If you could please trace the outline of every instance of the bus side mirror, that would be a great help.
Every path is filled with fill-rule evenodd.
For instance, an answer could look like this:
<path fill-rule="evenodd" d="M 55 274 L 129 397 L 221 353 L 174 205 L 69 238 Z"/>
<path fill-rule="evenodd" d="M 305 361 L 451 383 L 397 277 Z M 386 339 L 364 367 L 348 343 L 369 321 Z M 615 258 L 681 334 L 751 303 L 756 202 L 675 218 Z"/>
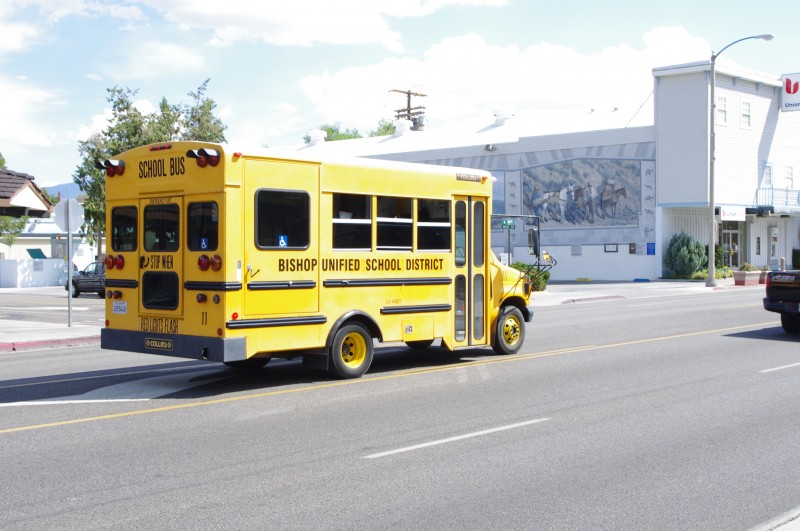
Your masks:
<path fill-rule="evenodd" d="M 540 256 L 540 248 L 539 233 L 537 229 L 531 228 L 528 231 L 528 250 L 529 254 L 538 257 Z"/>

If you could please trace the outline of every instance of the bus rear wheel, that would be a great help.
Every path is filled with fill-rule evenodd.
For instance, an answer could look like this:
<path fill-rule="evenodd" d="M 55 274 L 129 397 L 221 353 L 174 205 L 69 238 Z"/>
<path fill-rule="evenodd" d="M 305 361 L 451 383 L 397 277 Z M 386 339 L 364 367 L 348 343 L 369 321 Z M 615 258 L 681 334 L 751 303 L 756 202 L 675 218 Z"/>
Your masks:
<path fill-rule="evenodd" d="M 354 323 L 342 327 L 337 331 L 330 349 L 330 360 L 329 371 L 334 377 L 346 379 L 360 377 L 367 372 L 372 362 L 374 351 L 372 338 L 366 328 L 362 324 Z"/>
<path fill-rule="evenodd" d="M 525 323 L 521 311 L 517 308 L 513 306 L 508 306 L 502 310 L 497 319 L 496 331 L 494 344 L 492 346 L 496 353 L 505 355 L 516 353 L 521 347 L 524 341 L 525 335 Z"/>

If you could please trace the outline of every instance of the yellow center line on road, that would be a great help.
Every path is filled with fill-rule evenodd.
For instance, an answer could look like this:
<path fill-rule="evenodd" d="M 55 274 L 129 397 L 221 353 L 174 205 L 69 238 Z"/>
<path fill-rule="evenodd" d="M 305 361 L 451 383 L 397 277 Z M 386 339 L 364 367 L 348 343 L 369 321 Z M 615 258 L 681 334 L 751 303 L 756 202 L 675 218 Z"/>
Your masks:
<path fill-rule="evenodd" d="M 534 353 L 457 363 L 440 367 L 413 369 L 394 374 L 331 382 L 290 389 L 283 389 L 237 396 L 206 400 L 89 417 L 85 417 L 53 422 L 0 429 L 0 435 L 93 422 L 186 409 L 304 392 L 315 391 L 351 385 L 365 384 L 445 371 L 449 371 L 465 367 L 479 366 L 500 363 L 506 363 L 560 355 L 670 340 L 710 334 L 721 333 L 776 324 L 775 320 L 770 322 L 751 324 L 643 339 L 596 345 L 591 345 Z"/>

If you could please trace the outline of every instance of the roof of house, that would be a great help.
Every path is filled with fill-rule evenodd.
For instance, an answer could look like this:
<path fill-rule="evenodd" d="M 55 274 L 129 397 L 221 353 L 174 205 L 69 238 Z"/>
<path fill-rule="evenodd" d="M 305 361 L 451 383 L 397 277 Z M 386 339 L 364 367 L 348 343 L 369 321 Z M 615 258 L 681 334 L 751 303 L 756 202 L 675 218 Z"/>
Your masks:
<path fill-rule="evenodd" d="M 15 217 L 29 216 L 40 217 L 48 215 L 52 209 L 53 205 L 44 193 L 34 182 L 34 176 L 6 169 L 0 169 L 0 215 Z"/>

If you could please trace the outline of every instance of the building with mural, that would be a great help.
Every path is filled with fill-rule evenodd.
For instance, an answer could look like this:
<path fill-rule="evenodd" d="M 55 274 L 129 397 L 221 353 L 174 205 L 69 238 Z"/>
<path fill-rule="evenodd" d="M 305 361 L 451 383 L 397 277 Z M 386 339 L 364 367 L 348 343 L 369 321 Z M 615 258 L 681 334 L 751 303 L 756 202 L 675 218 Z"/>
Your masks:
<path fill-rule="evenodd" d="M 554 280 L 592 279 L 597 280 L 658 279 L 670 273 L 662 261 L 672 235 L 684 232 L 706 245 L 712 230 L 709 188 L 711 65 L 708 61 L 653 69 L 654 126 L 599 130 L 550 135 L 525 136 L 525 125 L 500 114 L 494 123 L 473 131 L 452 133 L 412 129 L 399 121 L 396 135 L 325 143 L 319 135 L 311 135 L 311 142 L 297 149 L 312 154 L 335 153 L 441 165 L 454 165 L 487 170 L 495 176 L 493 213 L 500 216 L 492 226 L 492 247 L 499 254 L 510 251 L 514 261 L 528 261 L 525 223 L 516 223 L 513 230 L 502 230 L 502 215 L 536 214 L 541 220 L 543 246 L 558 258 L 558 266 L 551 272 Z M 724 249 L 725 264 L 735 268 L 745 262 L 777 269 L 783 256 L 791 266 L 792 249 L 800 247 L 800 173 L 795 185 L 794 168 L 800 169 L 800 113 L 780 109 L 787 81 L 756 73 L 716 67 L 716 134 L 714 195 L 717 241 Z"/>

